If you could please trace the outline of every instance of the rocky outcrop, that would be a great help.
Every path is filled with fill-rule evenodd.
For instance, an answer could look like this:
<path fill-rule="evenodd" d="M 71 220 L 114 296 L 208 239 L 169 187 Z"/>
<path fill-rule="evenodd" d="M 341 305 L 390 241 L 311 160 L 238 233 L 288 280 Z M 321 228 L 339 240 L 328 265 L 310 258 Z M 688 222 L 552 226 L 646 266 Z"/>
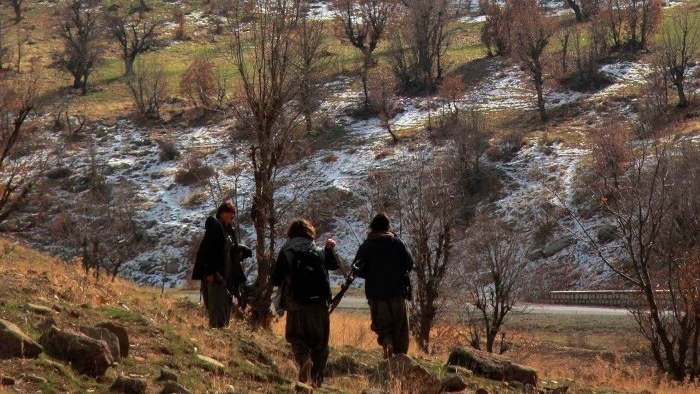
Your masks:
<path fill-rule="evenodd" d="M 381 362 L 374 373 L 370 375 L 370 382 L 379 385 L 388 391 L 415 394 L 438 394 L 441 390 L 441 382 L 414 360 L 410 357 L 404 354 L 397 354 L 390 358 Z"/>
<path fill-rule="evenodd" d="M 105 328 L 115 334 L 118 339 L 119 343 L 120 357 L 125 358 L 129 355 L 129 351 L 130 345 L 128 333 L 126 329 L 122 326 L 112 322 L 107 321 L 99 323 L 95 326 Z"/>
<path fill-rule="evenodd" d="M 463 349 L 459 348 L 452 351 L 448 359 L 447 365 L 458 365 L 470 369 L 475 374 L 494 380 L 499 380 L 509 382 L 513 381 L 537 387 L 537 373 L 534 369 L 514 363 L 506 357 L 473 349 Z"/>
<path fill-rule="evenodd" d="M 100 340 L 105 342 L 110 351 L 112 357 L 115 362 L 119 361 L 121 359 L 120 352 L 120 344 L 119 340 L 115 334 L 106 328 L 102 327 L 89 327 L 83 326 L 79 328 L 80 332 L 94 339 Z"/>
<path fill-rule="evenodd" d="M 41 345 L 30 338 L 16 325 L 6 320 L 0 319 L 0 359 L 19 358 L 36 358 L 44 351 Z"/>
<path fill-rule="evenodd" d="M 124 376 L 119 376 L 116 380 L 110 387 L 110 391 L 114 392 L 118 392 L 126 394 L 143 394 L 146 392 L 147 384 L 146 380 L 142 379 L 133 378 Z"/>
<path fill-rule="evenodd" d="M 39 339 L 39 343 L 43 346 L 47 354 L 56 359 L 70 363 L 73 369 L 81 373 L 91 377 L 103 376 L 108 368 L 113 364 L 113 359 L 110 351 L 104 341 L 93 339 L 83 334 L 74 332 L 61 330 L 54 326 L 52 326 L 44 332 Z"/>

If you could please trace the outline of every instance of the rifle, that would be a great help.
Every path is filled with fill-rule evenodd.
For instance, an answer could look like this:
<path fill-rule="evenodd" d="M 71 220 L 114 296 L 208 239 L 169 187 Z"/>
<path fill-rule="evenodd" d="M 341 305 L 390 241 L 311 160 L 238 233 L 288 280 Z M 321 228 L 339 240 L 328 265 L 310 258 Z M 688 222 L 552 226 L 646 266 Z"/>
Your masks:
<path fill-rule="evenodd" d="M 345 282 L 341 286 L 339 291 L 332 299 L 329 308 L 329 314 L 333 312 L 336 308 L 340 302 L 345 293 L 348 289 L 354 280 L 359 270 L 362 266 L 361 260 L 356 260 L 352 263 L 350 271 L 345 278 Z"/>

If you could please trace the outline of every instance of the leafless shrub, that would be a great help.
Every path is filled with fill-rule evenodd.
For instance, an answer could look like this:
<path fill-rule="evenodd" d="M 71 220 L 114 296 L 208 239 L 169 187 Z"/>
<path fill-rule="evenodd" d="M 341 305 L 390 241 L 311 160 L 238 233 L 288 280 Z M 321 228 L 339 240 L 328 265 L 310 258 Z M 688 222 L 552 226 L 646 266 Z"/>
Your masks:
<path fill-rule="evenodd" d="M 214 174 L 214 170 L 208 165 L 204 161 L 203 157 L 200 153 L 192 151 L 187 153 L 180 161 L 175 177 L 175 182 L 181 185 L 186 186 L 203 183 Z"/>
<path fill-rule="evenodd" d="M 508 162 L 513 158 L 524 144 L 523 138 L 525 134 L 522 130 L 514 129 L 499 138 L 496 144 L 487 149 L 486 153 L 490 160 Z"/>
<path fill-rule="evenodd" d="M 525 274 L 528 263 L 522 232 L 515 226 L 484 216 L 478 216 L 469 231 L 469 252 L 460 268 L 461 277 L 465 278 L 463 285 L 470 301 L 466 307 L 471 323 L 471 342 L 473 347 L 480 348 L 481 340 L 485 340 L 485 350 L 493 353 L 497 337 L 506 317 L 521 298 L 524 290 L 522 279 Z M 500 353 L 507 350 L 507 342 L 502 338 Z"/>
<path fill-rule="evenodd" d="M 668 95 L 669 83 L 665 73 L 658 64 L 654 64 L 651 72 L 646 77 L 646 82 L 640 94 L 640 98 L 636 104 L 638 116 L 637 122 L 635 126 L 635 133 L 639 139 L 653 138 L 666 125 L 669 118 L 668 103 L 669 99 Z"/>
<path fill-rule="evenodd" d="M 215 81 L 214 64 L 208 59 L 199 55 L 192 62 L 180 79 L 180 87 L 181 91 L 190 101 L 196 108 L 212 109 L 215 105 L 215 98 L 218 97 L 217 88 Z"/>
<path fill-rule="evenodd" d="M 0 77 L 0 144 L 0 223 L 6 221 L 11 215 L 22 207 L 40 181 L 41 175 L 45 168 L 47 159 L 40 140 L 33 138 L 28 118 L 42 105 L 40 98 L 43 94 L 43 88 L 38 75 L 35 71 L 12 79 L 3 79 L 4 75 Z"/>
<path fill-rule="evenodd" d="M 368 85 L 369 102 L 372 108 L 376 111 L 382 125 L 391 136 L 394 142 L 398 142 L 398 137 L 391 127 L 391 120 L 395 115 L 397 111 L 397 107 L 395 104 L 396 90 L 396 80 L 390 70 L 383 68 L 377 67 L 371 70 Z"/>
<path fill-rule="evenodd" d="M 498 2 L 490 0 L 479 0 L 480 7 L 486 16 L 486 22 L 482 25 L 481 36 L 481 41 L 484 45 L 487 51 L 487 56 L 505 56 L 509 54 L 511 49 L 511 41 L 512 17 L 509 8 L 501 5 Z"/>
<path fill-rule="evenodd" d="M 166 99 L 169 92 L 168 85 L 162 65 L 155 61 L 147 63 L 141 59 L 136 61 L 133 75 L 129 77 L 127 83 L 129 87 L 137 109 L 139 113 L 149 119 L 161 119 L 161 109 Z"/>
<path fill-rule="evenodd" d="M 174 160 L 180 157 L 180 153 L 176 146 L 176 142 L 174 139 L 163 138 L 155 140 L 160 149 L 159 158 L 161 162 Z"/>
<path fill-rule="evenodd" d="M 174 36 L 175 40 L 179 40 L 180 41 L 188 39 L 186 32 L 186 19 L 185 10 L 181 7 L 176 7 L 173 11 L 173 18 L 175 23 Z"/>

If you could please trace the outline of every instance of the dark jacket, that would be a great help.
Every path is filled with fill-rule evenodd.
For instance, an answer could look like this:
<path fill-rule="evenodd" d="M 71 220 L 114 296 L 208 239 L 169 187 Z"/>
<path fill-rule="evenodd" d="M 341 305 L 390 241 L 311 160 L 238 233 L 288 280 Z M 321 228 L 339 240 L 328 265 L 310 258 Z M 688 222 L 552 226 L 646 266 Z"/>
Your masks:
<path fill-rule="evenodd" d="M 205 223 L 205 233 L 198 250 L 192 275 L 192 279 L 199 280 L 206 278 L 206 276 L 211 275 L 219 276 L 229 282 L 229 286 L 240 283 L 244 283 L 246 279 L 240 263 L 237 252 L 239 248 L 250 249 L 238 245 L 238 241 L 234 229 L 230 226 L 226 226 L 214 217 L 210 216 Z M 227 242 L 230 242 L 229 256 L 226 255 L 227 247 Z M 227 268 L 227 257 L 231 264 Z"/>
<path fill-rule="evenodd" d="M 297 237 L 289 240 L 283 245 L 280 251 L 276 262 L 273 268 L 271 276 L 271 280 L 274 286 L 282 286 L 290 272 L 290 263 L 285 252 L 289 253 L 310 251 L 315 258 L 319 259 L 320 263 L 325 267 L 327 276 L 329 270 L 335 270 L 339 268 L 339 263 L 334 252 L 327 248 L 323 249 L 314 245 L 311 239 L 301 237 Z M 331 293 L 330 286 L 328 283 L 328 301 L 330 301 Z"/>
<path fill-rule="evenodd" d="M 410 298 L 410 279 L 408 273 L 412 270 L 414 262 L 409 250 L 402 241 L 391 232 L 381 233 L 371 232 L 358 250 L 354 261 L 359 261 L 360 268 L 358 272 L 358 276 L 365 279 L 365 292 L 367 299 L 386 299 L 396 297 Z"/>

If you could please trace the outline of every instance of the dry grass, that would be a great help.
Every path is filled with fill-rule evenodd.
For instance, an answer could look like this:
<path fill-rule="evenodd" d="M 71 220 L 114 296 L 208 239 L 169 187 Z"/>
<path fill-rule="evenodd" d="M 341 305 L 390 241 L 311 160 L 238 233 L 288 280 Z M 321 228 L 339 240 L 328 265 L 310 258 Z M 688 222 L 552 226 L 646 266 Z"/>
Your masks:
<path fill-rule="evenodd" d="M 68 369 L 60 374 L 52 373 L 44 355 L 38 360 L 0 360 L 0 376 L 16 376 L 29 373 L 49 379 L 48 386 L 23 380 L 18 386 L 21 392 L 56 393 L 48 387 L 63 387 L 67 392 L 104 391 L 118 374 L 146 377 L 154 394 L 155 378 L 164 366 L 176 369 L 180 382 L 196 393 L 220 391 L 233 387 L 239 392 L 285 393 L 296 373 L 287 343 L 283 339 L 284 319 L 274 322 L 271 331 L 253 331 L 243 322 L 234 320 L 230 329 L 214 330 L 206 328 L 206 319 L 202 306 L 186 297 L 180 297 L 118 279 L 112 281 L 104 277 L 98 281 L 84 273 L 77 262 L 65 262 L 27 248 L 10 240 L 0 238 L 0 316 L 17 324 L 31 337 L 39 338 L 38 324 L 44 319 L 25 310 L 28 302 L 49 306 L 58 311 L 55 318 L 59 327 L 73 329 L 81 325 L 91 325 L 103 320 L 113 320 L 128 327 L 132 347 L 130 356 L 109 370 L 106 378 L 95 381 L 76 376 Z M 641 351 L 643 344 L 630 318 L 621 316 L 598 317 L 523 314 L 512 316 L 505 329 L 512 346 L 507 355 L 517 362 L 536 368 L 545 386 L 570 385 L 569 393 L 630 393 L 663 394 L 700 393 L 699 387 L 691 384 L 674 385 L 655 375 L 648 358 Z M 369 317 L 366 313 L 338 310 L 331 317 L 331 353 L 329 365 L 347 356 L 370 369 L 381 360 L 381 351 L 369 326 Z M 452 324 L 435 328 L 432 341 L 435 352 L 429 356 L 420 353 L 413 342 L 409 354 L 439 375 L 444 374 L 442 367 L 451 349 L 456 346 L 468 346 L 464 326 Z M 327 378 L 328 389 L 321 392 L 356 393 L 371 387 L 366 377 L 359 374 L 339 374 Z M 209 372 L 194 358 L 198 354 L 213 357 L 226 365 L 224 372 Z M 471 385 L 486 387 L 496 393 L 501 383 L 475 378 Z"/>

